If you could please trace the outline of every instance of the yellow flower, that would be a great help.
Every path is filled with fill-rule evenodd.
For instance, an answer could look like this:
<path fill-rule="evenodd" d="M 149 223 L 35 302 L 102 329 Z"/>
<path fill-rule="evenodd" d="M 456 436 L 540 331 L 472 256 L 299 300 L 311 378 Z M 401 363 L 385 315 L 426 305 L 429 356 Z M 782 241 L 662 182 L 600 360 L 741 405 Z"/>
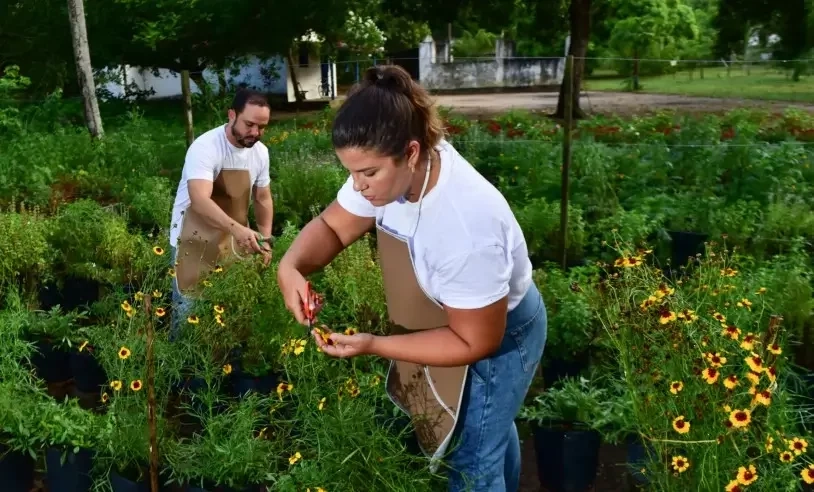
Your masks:
<path fill-rule="evenodd" d="M 723 328 L 722 335 L 731 339 L 732 340 L 738 340 L 741 333 L 741 330 L 737 326 L 733 325 L 728 325 L 722 324 Z"/>
<path fill-rule="evenodd" d="M 215 273 L 219 273 L 223 271 L 223 267 L 219 265 L 217 265 L 214 270 Z"/>
<path fill-rule="evenodd" d="M 800 438 L 794 437 L 789 444 L 789 449 L 794 452 L 798 456 L 806 452 L 808 444 L 806 440 Z"/>
<path fill-rule="evenodd" d="M 688 469 L 690 465 L 689 461 L 683 456 L 674 456 L 672 459 L 672 466 L 675 471 L 679 473 L 682 473 Z"/>
<path fill-rule="evenodd" d="M 734 269 L 731 268 L 721 269 L 720 272 L 721 276 L 729 277 L 733 277 L 737 275 L 738 271 Z"/>
<path fill-rule="evenodd" d="M 685 324 L 689 324 L 698 319 L 698 317 L 693 310 L 685 309 L 677 314 L 677 318 L 685 322 Z"/>
<path fill-rule="evenodd" d="M 768 378 L 770 382 L 774 382 L 776 380 L 777 374 L 775 367 L 771 366 L 764 371 Z"/>
<path fill-rule="evenodd" d="M 216 314 L 223 314 L 225 310 L 223 306 L 219 305 L 214 305 L 213 309 Z"/>
<path fill-rule="evenodd" d="M 713 353 L 709 352 L 705 356 L 712 367 L 719 368 L 723 366 L 727 361 L 726 357 L 721 356 L 718 352 Z"/>
<path fill-rule="evenodd" d="M 121 360 L 125 360 L 130 357 L 131 353 L 131 352 L 127 347 L 123 346 L 118 350 L 118 355 Z"/>
<path fill-rule="evenodd" d="M 121 303 L 121 308 L 126 312 L 130 313 L 133 309 L 129 302 L 129 301 L 126 300 Z"/>
<path fill-rule="evenodd" d="M 765 294 L 767 290 L 765 287 L 760 287 L 756 293 L 756 295 L 761 295 Z"/>
<path fill-rule="evenodd" d="M 794 459 L 794 455 L 788 451 L 781 451 L 780 454 L 780 458 L 781 462 L 788 463 L 792 462 Z"/>
<path fill-rule="evenodd" d="M 755 400 L 756 402 L 765 406 L 769 406 L 771 403 L 771 392 L 767 390 L 763 390 L 755 394 Z"/>
<path fill-rule="evenodd" d="M 751 311 L 752 303 L 751 301 L 745 298 L 744 298 L 737 302 L 737 306 L 740 307 L 746 308 L 746 309 Z"/>
<path fill-rule="evenodd" d="M 655 292 L 654 295 L 658 298 L 660 299 L 666 296 L 671 295 L 674 293 L 674 289 L 662 283 Z"/>
<path fill-rule="evenodd" d="M 750 381 L 753 385 L 753 386 L 759 384 L 760 380 L 760 375 L 761 374 L 750 371 L 746 374 L 746 376 Z"/>
<path fill-rule="evenodd" d="M 675 395 L 679 393 L 679 392 L 683 390 L 683 382 L 679 381 L 675 381 L 671 383 L 670 388 L 670 392 Z"/>
<path fill-rule="evenodd" d="M 203 287 L 211 287 L 213 285 L 210 281 L 206 280 L 205 280 L 201 283 L 205 286 Z"/>
<path fill-rule="evenodd" d="M 659 319 L 659 323 L 663 325 L 671 322 L 676 320 L 676 314 L 673 312 L 668 310 L 664 310 L 660 312 Z"/>
<path fill-rule="evenodd" d="M 232 373 L 233 367 L 232 369 L 232 365 L 227 363 L 228 364 L 223 365 L 222 370 L 222 371 L 224 375 L 228 375 Z"/>
<path fill-rule="evenodd" d="M 614 264 L 615 266 L 620 267 L 628 268 L 637 267 L 641 265 L 643 260 L 641 256 L 633 256 L 631 257 L 623 257 L 616 260 Z"/>
<path fill-rule="evenodd" d="M 225 326 L 222 315 L 220 314 L 216 314 L 215 316 L 215 320 L 217 324 L 221 326 Z"/>
<path fill-rule="evenodd" d="M 748 426 L 751 422 L 751 414 L 750 410 L 746 409 L 739 410 L 737 409 L 730 412 L 729 420 L 733 427 L 738 428 L 744 428 Z"/>
<path fill-rule="evenodd" d="M 302 339 L 298 341 L 297 342 L 293 351 L 295 355 L 299 355 L 303 353 L 308 340 Z"/>
<path fill-rule="evenodd" d="M 318 406 L 318 410 L 320 411 L 324 410 L 326 399 L 327 398 L 323 397 L 319 400 Z"/>
<path fill-rule="evenodd" d="M 373 386 L 374 387 L 379 385 L 381 381 L 381 379 L 379 375 L 375 375 L 372 379 L 371 382 L 371 386 Z"/>
<path fill-rule="evenodd" d="M 702 376 L 709 385 L 715 384 L 720 376 L 720 372 L 714 368 L 705 368 L 702 372 Z"/>
<path fill-rule="evenodd" d="M 672 423 L 674 430 L 680 434 L 685 434 L 689 432 L 691 426 L 690 422 L 686 421 L 683 415 L 674 419 Z"/>
<path fill-rule="evenodd" d="M 731 390 L 735 388 L 739 383 L 738 379 L 736 375 L 731 375 L 726 378 L 723 381 L 726 388 Z"/>
<path fill-rule="evenodd" d="M 165 309 L 163 308 L 156 308 L 155 313 L 157 317 L 163 317 L 166 313 Z"/>
<path fill-rule="evenodd" d="M 352 327 L 349 327 L 344 331 L 345 335 L 351 336 L 356 334 L 357 332 L 357 330 L 356 329 Z"/>
<path fill-rule="evenodd" d="M 101 395 L 101 399 L 102 403 L 107 403 L 109 400 L 109 396 L 106 392 Z"/>
<path fill-rule="evenodd" d="M 808 467 L 801 470 L 801 477 L 804 482 L 809 485 L 814 484 L 814 464 L 809 464 Z"/>
<path fill-rule="evenodd" d="M 651 295 L 639 305 L 642 310 L 645 310 L 656 303 L 658 300 L 656 297 Z"/>
<path fill-rule="evenodd" d="M 736 479 L 729 482 L 725 489 L 726 492 L 742 492 L 742 490 L 740 486 L 740 484 L 737 479 Z"/>
<path fill-rule="evenodd" d="M 82 352 L 89 344 L 89 340 L 88 342 L 87 340 L 83 342 L 78 349 L 78 352 Z"/>
<path fill-rule="evenodd" d="M 195 315 L 190 315 L 187 319 L 188 323 L 193 324 L 198 324 L 199 322 L 199 318 Z"/>
<path fill-rule="evenodd" d="M 742 466 L 738 468 L 737 478 L 738 482 L 742 485 L 746 486 L 750 485 L 756 481 L 758 477 L 755 466 L 750 464 L 748 468 Z"/>
<path fill-rule="evenodd" d="M 721 323 L 725 323 L 726 321 L 726 317 L 722 314 L 718 312 L 715 312 L 712 317 Z"/>
<path fill-rule="evenodd" d="M 119 380 L 112 380 L 109 384 L 110 388 L 115 391 L 120 391 L 122 388 L 122 382 Z"/>
<path fill-rule="evenodd" d="M 296 463 L 301 460 L 302 456 L 300 452 L 294 452 L 296 453 L 289 458 L 289 463 L 292 465 Z"/>
<path fill-rule="evenodd" d="M 143 292 L 139 291 L 134 295 L 134 299 L 139 302 L 143 301 L 144 297 L 144 296 Z"/>
<path fill-rule="evenodd" d="M 768 349 L 772 354 L 777 355 L 781 355 L 782 353 L 782 348 L 776 343 L 772 343 L 774 344 L 769 345 Z"/>
<path fill-rule="evenodd" d="M 152 294 L 153 297 L 156 298 L 161 298 L 163 294 L 159 291 L 158 290 L 154 290 Z"/>
<path fill-rule="evenodd" d="M 748 333 L 744 338 L 741 344 L 741 348 L 748 351 L 752 351 L 757 340 L 756 336 L 752 333 Z"/>
<path fill-rule="evenodd" d="M 133 380 L 130 385 L 130 389 L 137 392 L 141 390 L 142 388 L 142 384 L 141 380 Z"/>
<path fill-rule="evenodd" d="M 170 277 L 176 277 L 176 272 L 174 268 L 169 268 L 167 272 Z"/>
<path fill-rule="evenodd" d="M 765 447 L 767 452 L 768 452 L 772 451 L 773 447 L 773 443 L 774 439 L 772 436 L 768 436 L 766 440 Z"/>
<path fill-rule="evenodd" d="M 279 383 L 276 391 L 281 400 L 283 395 L 284 391 L 289 391 L 289 392 L 293 390 L 293 385 L 288 383 L 280 382 L 282 383 Z"/>
<path fill-rule="evenodd" d="M 154 254 L 159 255 L 159 256 L 164 254 L 164 249 L 158 246 L 154 246 L 153 249 Z"/>
<path fill-rule="evenodd" d="M 761 373 L 765 370 L 761 356 L 760 358 L 756 353 L 752 353 L 751 356 L 747 357 L 745 360 L 747 364 L 753 372 L 757 373 Z"/>

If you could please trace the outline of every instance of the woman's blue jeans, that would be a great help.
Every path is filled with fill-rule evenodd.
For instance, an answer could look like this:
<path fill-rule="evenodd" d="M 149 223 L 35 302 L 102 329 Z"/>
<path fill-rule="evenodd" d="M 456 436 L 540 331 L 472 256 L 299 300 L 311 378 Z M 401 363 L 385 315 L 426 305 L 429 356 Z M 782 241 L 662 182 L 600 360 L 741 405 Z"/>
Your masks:
<path fill-rule="evenodd" d="M 521 464 L 520 442 L 514 420 L 521 408 L 542 357 L 547 335 L 547 315 L 545 305 L 537 287 L 532 283 L 525 297 L 507 316 L 506 334 L 498 351 L 493 355 L 470 366 L 459 419 L 447 461 L 449 468 L 449 492 L 516 492 L 519 487 Z"/>

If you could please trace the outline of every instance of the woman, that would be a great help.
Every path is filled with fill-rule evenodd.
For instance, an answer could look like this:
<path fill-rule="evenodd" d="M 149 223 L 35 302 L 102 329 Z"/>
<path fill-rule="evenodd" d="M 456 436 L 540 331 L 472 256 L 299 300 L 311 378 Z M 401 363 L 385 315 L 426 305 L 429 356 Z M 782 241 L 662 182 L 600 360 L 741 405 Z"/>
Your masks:
<path fill-rule="evenodd" d="M 428 93 L 398 66 L 379 66 L 368 70 L 363 81 L 353 88 L 334 120 L 332 138 L 337 156 L 350 175 L 333 203 L 304 227 L 278 265 L 278 280 L 288 308 L 300 323 L 307 323 L 302 303 L 314 304 L 304 277 L 328 264 L 339 252 L 375 227 L 390 322 L 395 326 L 389 336 L 331 334 L 326 338 L 314 331 L 315 341 L 327 355 L 339 357 L 375 355 L 392 360 L 385 387 L 394 403 L 411 416 L 422 451 L 433 458 L 431 468 L 436 469 L 440 457 L 449 450 L 450 490 L 517 491 L 520 472 L 520 447 L 514 420 L 523 402 L 542 355 L 546 337 L 546 311 L 540 294 L 532 281 L 532 269 L 522 231 L 503 196 L 443 139 L 443 126 Z"/>

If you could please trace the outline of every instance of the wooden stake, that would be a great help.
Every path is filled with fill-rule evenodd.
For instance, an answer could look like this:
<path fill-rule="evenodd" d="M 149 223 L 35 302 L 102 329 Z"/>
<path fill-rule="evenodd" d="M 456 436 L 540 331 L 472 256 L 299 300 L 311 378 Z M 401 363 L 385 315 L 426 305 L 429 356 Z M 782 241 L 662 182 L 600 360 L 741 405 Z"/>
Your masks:
<path fill-rule="evenodd" d="M 573 98 L 573 75 L 574 59 L 573 55 L 569 55 L 566 59 L 566 64 L 564 76 L 567 83 L 565 84 L 564 105 L 565 126 L 564 130 L 563 151 L 561 194 L 561 225 L 560 229 L 561 238 L 560 245 L 561 249 L 560 254 L 562 270 L 566 268 L 567 258 L 568 203 L 569 201 L 569 174 L 572 157 Z"/>
<path fill-rule="evenodd" d="M 150 444 L 150 470 L 151 492 L 159 492 L 159 486 L 158 478 L 159 474 L 159 452 L 158 448 L 156 407 L 155 384 L 154 351 L 153 353 L 154 331 L 151 300 L 151 295 L 144 295 L 144 302 L 145 312 L 147 316 L 147 334 L 146 363 L 147 367 L 146 376 L 146 380 L 148 403 L 148 420 Z"/>

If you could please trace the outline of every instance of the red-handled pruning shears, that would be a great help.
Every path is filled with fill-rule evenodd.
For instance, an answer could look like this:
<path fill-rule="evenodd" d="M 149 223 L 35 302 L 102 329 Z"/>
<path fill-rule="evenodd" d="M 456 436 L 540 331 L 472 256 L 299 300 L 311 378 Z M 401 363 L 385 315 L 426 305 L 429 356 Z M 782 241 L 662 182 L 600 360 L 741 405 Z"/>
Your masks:
<path fill-rule="evenodd" d="M 312 291 L 311 282 L 307 280 L 306 285 L 306 298 L 303 303 L 303 310 L 308 323 L 309 331 L 313 329 L 313 325 L 315 318 L 317 309 L 321 306 L 322 300 L 320 296 Z"/>

